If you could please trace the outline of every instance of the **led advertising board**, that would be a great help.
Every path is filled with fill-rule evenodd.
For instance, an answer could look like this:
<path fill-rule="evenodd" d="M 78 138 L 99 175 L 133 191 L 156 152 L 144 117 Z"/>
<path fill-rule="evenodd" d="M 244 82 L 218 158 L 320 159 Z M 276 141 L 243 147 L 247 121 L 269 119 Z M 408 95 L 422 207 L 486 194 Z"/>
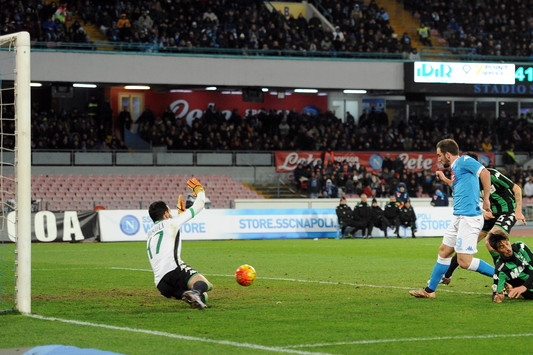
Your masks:
<path fill-rule="evenodd" d="M 404 72 L 405 94 L 442 95 L 490 97 L 533 97 L 533 65 L 485 63 L 419 62 L 409 62 L 404 64 Z M 481 73 L 477 76 L 471 76 L 472 71 Z M 512 70 L 512 82 L 509 82 L 509 74 Z M 461 70 L 464 74 L 461 78 Z"/>
<path fill-rule="evenodd" d="M 464 63 L 448 62 L 414 62 L 414 81 L 418 83 L 440 83 L 463 84 L 514 84 L 515 80 L 515 65 L 503 63 Z"/>

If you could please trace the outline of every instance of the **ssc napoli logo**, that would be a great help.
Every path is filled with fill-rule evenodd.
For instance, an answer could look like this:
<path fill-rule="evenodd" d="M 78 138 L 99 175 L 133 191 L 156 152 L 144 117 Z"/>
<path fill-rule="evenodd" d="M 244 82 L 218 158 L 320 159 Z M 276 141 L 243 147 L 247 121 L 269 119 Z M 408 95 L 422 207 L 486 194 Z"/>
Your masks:
<path fill-rule="evenodd" d="M 491 161 L 490 156 L 484 154 L 480 154 L 478 158 L 480 163 L 486 167 L 489 166 L 489 165 Z"/>
<path fill-rule="evenodd" d="M 316 116 L 320 113 L 320 109 L 315 106 L 311 105 L 305 107 L 301 110 L 300 114 L 306 114 L 312 116 Z"/>
<path fill-rule="evenodd" d="M 121 231 L 127 235 L 134 235 L 139 231 L 140 227 L 140 223 L 138 219 L 135 216 L 131 215 L 126 215 L 121 219 L 120 223 L 120 227 Z"/>
<path fill-rule="evenodd" d="M 374 170 L 381 170 L 383 159 L 381 155 L 379 154 L 373 154 L 369 159 L 369 163 L 370 167 Z"/>

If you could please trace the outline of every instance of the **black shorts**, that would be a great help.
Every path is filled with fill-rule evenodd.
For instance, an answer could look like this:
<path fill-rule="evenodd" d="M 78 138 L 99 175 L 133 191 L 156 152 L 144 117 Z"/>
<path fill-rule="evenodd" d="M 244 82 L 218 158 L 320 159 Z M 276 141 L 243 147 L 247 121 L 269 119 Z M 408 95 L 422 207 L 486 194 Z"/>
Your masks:
<path fill-rule="evenodd" d="M 173 297 L 177 299 L 181 299 L 183 292 L 189 290 L 188 283 L 193 276 L 198 273 L 197 271 L 182 261 L 175 270 L 168 272 L 160 281 L 157 286 L 158 289 L 162 295 L 168 298 Z"/>
<path fill-rule="evenodd" d="M 488 233 L 495 225 L 501 229 L 508 235 L 515 224 L 516 220 L 515 213 L 513 212 L 511 213 L 504 213 L 495 215 L 495 218 L 490 219 L 485 221 L 482 230 L 483 232 Z"/>

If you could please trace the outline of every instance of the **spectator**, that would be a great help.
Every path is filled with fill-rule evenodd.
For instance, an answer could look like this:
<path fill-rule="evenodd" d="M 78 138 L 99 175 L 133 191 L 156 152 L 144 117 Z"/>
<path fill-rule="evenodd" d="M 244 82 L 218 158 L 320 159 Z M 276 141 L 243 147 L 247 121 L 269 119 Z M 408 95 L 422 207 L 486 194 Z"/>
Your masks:
<path fill-rule="evenodd" d="M 374 198 L 372 201 L 373 223 L 373 225 L 377 227 L 383 231 L 386 239 L 387 237 L 388 239 L 388 227 L 390 223 L 385 216 L 384 213 L 383 209 L 380 208 L 378 204 L 376 199 Z"/>
<path fill-rule="evenodd" d="M 321 183 L 317 176 L 315 172 L 312 172 L 311 177 L 307 183 L 307 188 L 310 195 L 310 198 L 318 198 L 322 189 Z"/>
<path fill-rule="evenodd" d="M 130 127 L 133 121 L 132 120 L 131 115 L 129 111 L 129 107 L 127 106 L 123 106 L 123 110 L 120 113 L 118 117 L 118 128 L 119 138 L 124 141 L 125 135 L 125 131 L 123 130 L 127 129 L 130 130 Z"/>
<path fill-rule="evenodd" d="M 42 27 L 44 31 L 44 35 L 46 36 L 46 40 L 49 41 L 55 41 L 59 38 L 57 33 L 59 29 L 53 18 L 51 18 L 46 20 L 43 22 Z"/>
<path fill-rule="evenodd" d="M 368 204 L 367 199 L 367 195 L 363 193 L 360 201 L 356 206 L 354 210 L 354 219 L 360 223 L 364 226 L 363 233 L 363 238 L 366 239 L 372 238 L 373 222 L 373 214 L 372 207 Z"/>
<path fill-rule="evenodd" d="M 399 237 L 400 239 L 399 232 L 399 215 L 400 209 L 398 204 L 394 195 L 391 195 L 389 201 L 385 206 L 384 211 L 384 215 L 388 222 L 390 227 L 394 227 L 394 231 L 396 234 L 398 239 Z"/>
<path fill-rule="evenodd" d="M 489 137 L 485 137 L 481 145 L 483 151 L 486 152 L 492 152 L 494 148 L 491 142 L 491 138 Z"/>
<path fill-rule="evenodd" d="M 526 178 L 526 182 L 523 187 L 524 197 L 531 198 L 533 198 L 533 175 L 530 176 Z"/>
<path fill-rule="evenodd" d="M 402 206 L 403 208 L 404 203 L 409 199 L 409 195 L 407 191 L 406 185 L 404 182 L 400 182 L 397 186 L 397 188 L 395 194 L 396 201 L 401 209 Z"/>
<path fill-rule="evenodd" d="M 502 160 L 503 164 L 504 164 L 507 175 L 510 175 L 513 169 L 513 168 L 517 163 L 518 162 L 514 152 L 514 146 L 512 143 L 503 153 Z"/>
<path fill-rule="evenodd" d="M 347 238 L 352 238 L 354 233 L 359 229 L 364 229 L 363 224 L 355 220 L 354 217 L 353 211 L 347 204 L 346 198 L 343 195 L 340 200 L 340 204 L 336 207 L 336 214 L 338 218 L 338 223 L 341 230 L 341 234 L 344 238 L 345 234 Z"/>
<path fill-rule="evenodd" d="M 154 23 L 152 19 L 149 15 L 149 11 L 144 11 L 138 18 L 134 23 L 134 27 L 136 31 L 147 33 L 152 30 Z"/>
<path fill-rule="evenodd" d="M 117 27 L 119 30 L 120 37 L 121 41 L 127 42 L 130 38 L 132 34 L 131 23 L 129 19 L 126 14 L 127 13 L 122 13 L 120 16 L 119 20 L 117 22 Z"/>
<path fill-rule="evenodd" d="M 432 47 L 432 45 L 430 37 L 430 30 L 428 26 L 427 26 L 423 23 L 422 22 L 420 26 L 417 30 L 420 42 L 425 46 Z"/>
<path fill-rule="evenodd" d="M 309 179 L 305 176 L 306 174 L 306 169 L 304 169 L 303 164 L 299 163 L 294 171 L 293 175 L 294 183 L 296 184 L 296 188 L 299 190 L 308 187 L 306 183 L 305 186 L 301 186 L 303 182 L 308 180 Z"/>
<path fill-rule="evenodd" d="M 438 207 L 447 206 L 449 205 L 448 196 L 444 194 L 442 190 L 442 186 L 440 185 L 436 185 L 435 191 L 432 197 L 431 204 L 433 206 Z"/>
<path fill-rule="evenodd" d="M 337 192 L 338 191 L 337 186 L 333 183 L 331 179 L 327 179 L 326 182 L 325 186 L 323 188 L 322 193 L 322 197 L 327 198 L 336 198 L 338 197 Z"/>
<path fill-rule="evenodd" d="M 392 170 L 396 173 L 397 173 L 401 176 L 403 173 L 405 167 L 403 162 L 399 154 L 397 154 L 394 161 L 393 162 L 393 168 Z"/>
<path fill-rule="evenodd" d="M 417 52 L 419 51 L 415 48 L 414 47 L 411 51 L 411 53 L 409 55 L 409 60 L 412 61 L 420 61 L 421 58 L 419 53 Z"/>
<path fill-rule="evenodd" d="M 410 203 L 410 200 L 406 200 L 404 205 L 400 208 L 399 217 L 400 226 L 406 227 L 407 228 L 411 228 L 412 239 L 413 238 L 417 237 L 416 236 L 415 234 L 417 230 L 416 225 L 416 215 Z"/>

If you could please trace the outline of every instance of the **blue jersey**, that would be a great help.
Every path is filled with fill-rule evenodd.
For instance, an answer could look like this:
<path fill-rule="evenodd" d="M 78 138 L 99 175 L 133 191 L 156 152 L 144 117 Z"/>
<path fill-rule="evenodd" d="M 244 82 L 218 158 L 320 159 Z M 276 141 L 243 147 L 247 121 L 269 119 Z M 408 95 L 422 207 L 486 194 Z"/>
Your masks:
<path fill-rule="evenodd" d="M 452 173 L 453 201 L 454 215 L 475 216 L 481 215 L 481 210 L 479 206 L 480 197 L 479 186 L 479 175 L 484 168 L 482 164 L 467 155 L 463 155 L 454 161 L 451 167 L 452 169 Z"/>

